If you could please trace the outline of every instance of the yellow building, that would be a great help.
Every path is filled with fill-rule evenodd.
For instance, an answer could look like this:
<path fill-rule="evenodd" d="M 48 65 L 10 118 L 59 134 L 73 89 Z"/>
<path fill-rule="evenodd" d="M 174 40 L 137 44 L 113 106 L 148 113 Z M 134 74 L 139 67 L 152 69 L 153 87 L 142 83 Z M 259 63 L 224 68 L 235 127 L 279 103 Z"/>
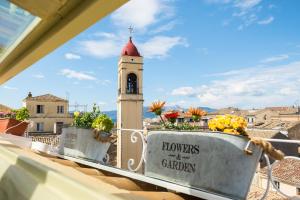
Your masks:
<path fill-rule="evenodd" d="M 60 98 L 50 94 L 47 94 L 33 97 L 30 92 L 27 97 L 23 101 L 23 106 L 29 110 L 30 117 L 30 121 L 34 122 L 29 127 L 29 132 L 32 133 L 57 133 L 57 134 L 61 133 L 61 129 L 63 125 L 72 123 L 72 118 L 68 111 L 69 103 L 67 100 Z"/>

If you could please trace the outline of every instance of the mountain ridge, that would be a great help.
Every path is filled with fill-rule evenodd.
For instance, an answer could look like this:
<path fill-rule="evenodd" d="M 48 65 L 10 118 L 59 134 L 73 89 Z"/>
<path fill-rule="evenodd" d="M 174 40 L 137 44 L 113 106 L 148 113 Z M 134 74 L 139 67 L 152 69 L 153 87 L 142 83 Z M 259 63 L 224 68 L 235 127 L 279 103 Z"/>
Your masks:
<path fill-rule="evenodd" d="M 154 118 L 157 116 L 153 113 L 148 111 L 149 109 L 149 107 L 145 107 L 144 105 L 143 110 L 143 118 Z M 117 116 L 117 110 L 113 110 L 109 111 L 103 111 L 103 113 L 107 115 L 115 122 L 116 122 Z M 167 106 L 163 109 L 166 110 L 181 110 L 185 111 L 189 110 L 187 108 L 183 108 L 177 105 L 173 106 Z M 215 112 L 213 111 L 217 110 L 209 107 L 197 107 L 204 110 L 209 113 L 210 112 Z"/>

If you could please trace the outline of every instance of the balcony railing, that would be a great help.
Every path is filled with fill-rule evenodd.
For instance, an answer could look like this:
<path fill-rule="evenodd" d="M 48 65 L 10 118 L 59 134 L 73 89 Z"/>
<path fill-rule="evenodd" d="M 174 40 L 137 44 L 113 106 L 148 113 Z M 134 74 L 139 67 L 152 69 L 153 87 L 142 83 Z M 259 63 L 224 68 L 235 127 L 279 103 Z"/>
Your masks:
<path fill-rule="evenodd" d="M 140 137 L 142 140 L 142 152 L 140 160 L 129 159 L 127 163 L 129 171 L 124 170 L 111 167 L 97 163 L 94 163 L 89 161 L 57 154 L 57 148 L 55 144 L 50 144 L 48 148 L 42 147 L 48 150 L 47 154 L 48 153 L 84 164 L 85 165 L 115 173 L 120 174 L 120 175 L 159 186 L 172 190 L 180 192 L 194 196 L 206 199 L 228 199 L 214 194 L 192 188 L 190 188 L 173 183 L 168 182 L 145 176 L 141 174 L 133 173 L 139 170 L 143 165 L 143 163 L 147 161 L 144 155 L 147 147 L 147 130 L 135 129 L 114 129 L 114 132 L 119 131 L 123 131 L 127 134 L 130 134 L 130 138 L 132 143 L 136 143 Z M 286 194 L 279 189 L 273 178 L 272 173 L 273 166 L 274 166 L 281 161 L 277 161 L 271 164 L 268 156 L 264 153 L 264 157 L 267 163 L 267 170 L 268 168 L 267 177 L 267 186 L 265 191 L 263 195 L 260 199 L 265 199 L 270 191 L 271 184 L 275 190 L 286 198 L 291 199 L 292 197 Z M 264 139 L 265 141 L 283 143 L 287 143 L 300 144 L 300 140 L 269 139 Z M 20 137 L 15 138 L 15 136 L 11 136 L 14 138 L 10 139 L 9 137 L 4 140 L 14 140 L 12 142 L 19 140 Z M 286 156 L 285 159 L 293 159 L 300 160 L 298 157 Z M 36 142 L 32 142 L 32 147 L 41 147 L 40 143 L 34 144 Z M 136 168 L 132 168 L 135 162 L 139 162 Z M 20 140 L 18 143 L 22 143 Z M 27 144 L 29 142 L 26 140 Z M 1 139 L 4 139 L 2 136 Z M 244 147 L 247 148 L 248 146 Z"/>

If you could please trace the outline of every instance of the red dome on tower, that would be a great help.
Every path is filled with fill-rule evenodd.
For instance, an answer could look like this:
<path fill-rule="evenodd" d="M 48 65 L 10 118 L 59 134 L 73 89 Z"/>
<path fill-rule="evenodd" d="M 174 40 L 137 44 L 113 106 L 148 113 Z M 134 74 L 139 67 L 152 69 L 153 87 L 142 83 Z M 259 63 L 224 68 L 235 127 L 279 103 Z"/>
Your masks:
<path fill-rule="evenodd" d="M 135 45 L 133 44 L 132 39 L 131 37 L 130 37 L 128 42 L 125 47 L 124 47 L 122 51 L 121 56 L 134 56 L 141 57 Z"/>

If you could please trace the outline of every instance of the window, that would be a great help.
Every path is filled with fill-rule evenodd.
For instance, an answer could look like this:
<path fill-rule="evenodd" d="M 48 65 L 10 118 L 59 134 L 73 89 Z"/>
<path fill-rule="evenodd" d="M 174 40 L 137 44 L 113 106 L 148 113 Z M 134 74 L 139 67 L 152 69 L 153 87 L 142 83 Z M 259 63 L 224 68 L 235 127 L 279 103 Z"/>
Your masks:
<path fill-rule="evenodd" d="M 300 195 L 300 188 L 296 188 L 296 195 Z"/>
<path fill-rule="evenodd" d="M 136 74 L 132 73 L 130 73 L 129 75 L 128 73 L 127 80 L 127 90 L 126 90 L 127 92 L 125 93 L 130 94 L 136 94 L 138 93 L 137 82 L 137 78 Z"/>
<path fill-rule="evenodd" d="M 36 126 L 36 131 L 39 132 L 43 132 L 44 130 L 44 123 L 37 123 Z"/>
<path fill-rule="evenodd" d="M 44 113 L 44 105 L 37 105 L 37 112 L 38 114 L 43 113 Z"/>
<path fill-rule="evenodd" d="M 57 113 L 59 114 L 63 114 L 64 112 L 64 106 L 57 106 Z"/>
<path fill-rule="evenodd" d="M 184 118 L 177 118 L 177 122 L 180 123 L 184 122 Z"/>
<path fill-rule="evenodd" d="M 274 183 L 277 189 L 280 189 L 280 182 L 276 181 L 274 181 Z"/>
<path fill-rule="evenodd" d="M 37 25 L 41 18 L 31 15 L 30 13 L 14 4 L 6 0 L 0 2 L 1 29 L 0 46 L 0 63 L 9 52 L 18 45 L 21 40 Z"/>

